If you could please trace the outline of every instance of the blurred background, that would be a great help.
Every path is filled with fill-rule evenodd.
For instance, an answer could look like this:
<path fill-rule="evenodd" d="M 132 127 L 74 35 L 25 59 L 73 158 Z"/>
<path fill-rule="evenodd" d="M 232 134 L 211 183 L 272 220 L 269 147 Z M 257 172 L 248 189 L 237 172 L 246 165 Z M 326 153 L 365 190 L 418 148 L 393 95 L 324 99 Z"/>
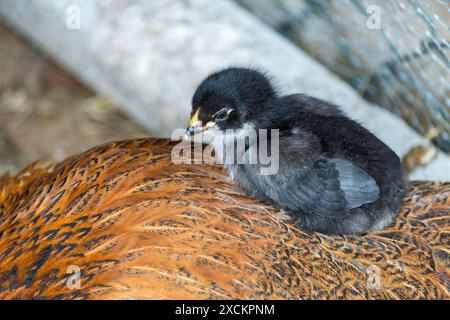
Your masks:
<path fill-rule="evenodd" d="M 450 82 L 450 35 L 449 28 L 450 18 L 449 1 L 443 0 L 416 1 L 412 0 L 345 0 L 341 1 L 309 0 L 262 0 L 256 1 L 238 0 L 247 8 L 340 76 L 349 83 L 366 99 L 387 108 L 401 117 L 418 132 L 429 138 L 442 150 L 450 153 L 450 109 L 449 104 Z"/>
<path fill-rule="evenodd" d="M 1 0 L 0 9 L 0 176 L 7 171 L 14 173 L 29 162 L 41 159 L 59 162 L 70 155 L 108 141 L 148 136 L 169 137 L 174 128 L 184 127 L 190 110 L 190 98 L 199 81 L 217 68 L 240 64 L 261 66 L 271 72 L 285 92 L 304 92 L 341 105 L 347 114 L 361 122 L 395 150 L 401 157 L 412 178 L 450 181 L 450 8 L 448 0 L 257 0 L 146 0 Z"/>
<path fill-rule="evenodd" d="M 45 161 L 60 161 L 72 154 L 81 152 L 93 146 L 109 141 L 146 136 L 149 132 L 107 99 L 99 96 L 25 40 L 0 24 L 0 176 L 7 171 L 14 172 L 33 161 L 41 159 Z"/>

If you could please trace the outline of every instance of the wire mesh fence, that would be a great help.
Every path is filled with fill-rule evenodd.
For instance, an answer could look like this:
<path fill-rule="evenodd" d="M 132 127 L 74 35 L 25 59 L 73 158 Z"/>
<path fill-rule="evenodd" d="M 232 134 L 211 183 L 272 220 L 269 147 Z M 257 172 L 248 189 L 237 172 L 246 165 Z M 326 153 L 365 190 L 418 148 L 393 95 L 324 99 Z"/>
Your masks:
<path fill-rule="evenodd" d="M 410 125 L 445 151 L 450 153 L 450 8 L 448 0 L 432 0 L 428 1 L 404 0 L 236 0 L 294 42 L 352 85 L 368 100 L 387 108 L 404 118 Z"/>

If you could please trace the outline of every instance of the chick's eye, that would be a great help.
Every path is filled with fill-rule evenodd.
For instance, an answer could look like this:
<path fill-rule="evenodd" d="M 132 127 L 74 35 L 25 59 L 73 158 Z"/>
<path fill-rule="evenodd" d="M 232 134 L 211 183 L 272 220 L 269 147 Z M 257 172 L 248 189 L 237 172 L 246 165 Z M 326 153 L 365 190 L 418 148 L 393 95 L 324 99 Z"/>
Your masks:
<path fill-rule="evenodd" d="M 229 116 L 230 112 L 231 114 L 232 109 L 227 109 L 225 108 L 214 114 L 212 118 L 216 121 L 222 121 L 226 120 Z"/>

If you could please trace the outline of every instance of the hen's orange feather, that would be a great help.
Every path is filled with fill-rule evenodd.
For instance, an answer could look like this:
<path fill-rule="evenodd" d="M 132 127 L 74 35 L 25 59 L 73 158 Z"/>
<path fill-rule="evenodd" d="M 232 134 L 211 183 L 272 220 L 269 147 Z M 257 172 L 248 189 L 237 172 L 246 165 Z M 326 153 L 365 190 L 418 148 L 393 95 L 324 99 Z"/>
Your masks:
<path fill-rule="evenodd" d="M 227 180 L 226 174 L 220 167 L 208 165 L 176 165 L 171 162 L 171 145 L 167 140 L 141 139 L 104 145 L 70 158 L 54 167 L 31 165 L 14 178 L 5 175 L 0 181 L 0 298 L 148 299 L 297 299 L 338 298 L 356 299 L 375 298 L 449 298 L 450 284 L 449 262 L 450 224 L 450 183 L 414 182 L 400 215 L 393 227 L 361 237 L 353 236 L 335 237 L 305 232 L 295 227 L 283 213 L 270 206 L 247 197 Z M 80 287 L 67 286 L 71 266 L 79 267 L 81 274 Z M 371 270 L 380 271 L 380 288 L 373 288 L 369 279 Z"/>

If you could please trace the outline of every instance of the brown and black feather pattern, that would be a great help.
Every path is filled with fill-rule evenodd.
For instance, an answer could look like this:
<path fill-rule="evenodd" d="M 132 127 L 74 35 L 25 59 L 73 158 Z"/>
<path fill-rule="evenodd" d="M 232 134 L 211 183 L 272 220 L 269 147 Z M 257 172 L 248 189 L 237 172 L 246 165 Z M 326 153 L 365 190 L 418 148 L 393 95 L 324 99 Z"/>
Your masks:
<path fill-rule="evenodd" d="M 336 237 L 307 233 L 295 227 L 284 214 L 270 206 L 247 197 L 227 181 L 226 173 L 219 166 L 201 165 L 173 165 L 170 158 L 171 146 L 167 140 L 141 139 L 104 145 L 70 158 L 55 166 L 30 165 L 15 177 L 6 176 L 0 179 L 0 299 L 48 298 L 89 299 L 317 299 L 431 298 L 449 299 L 450 284 L 449 261 L 450 227 L 450 183 L 414 182 L 400 214 L 393 227 L 369 235 Z M 82 272 L 80 289 L 66 286 L 68 266 L 78 266 Z M 367 270 L 371 265 L 381 270 L 381 289 L 369 289 Z"/>

